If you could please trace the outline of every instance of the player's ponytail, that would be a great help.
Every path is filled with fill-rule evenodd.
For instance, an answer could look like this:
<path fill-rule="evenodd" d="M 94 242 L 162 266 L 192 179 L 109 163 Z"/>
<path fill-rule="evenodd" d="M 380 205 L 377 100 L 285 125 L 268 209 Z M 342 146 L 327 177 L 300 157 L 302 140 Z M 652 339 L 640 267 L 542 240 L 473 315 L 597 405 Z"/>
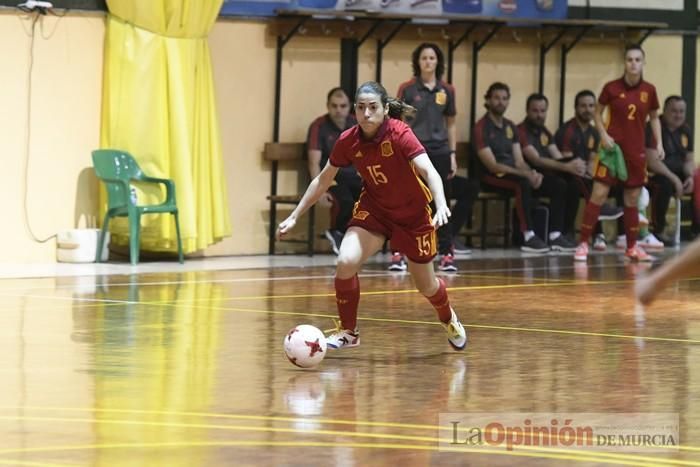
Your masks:
<path fill-rule="evenodd" d="M 379 96 L 383 106 L 388 108 L 388 115 L 393 118 L 401 119 L 416 112 L 415 108 L 398 99 L 389 97 L 385 88 L 379 83 L 372 81 L 367 81 L 358 87 L 355 97 L 355 102 L 357 102 L 360 94 L 373 94 Z"/>
<path fill-rule="evenodd" d="M 394 98 L 388 98 L 386 104 L 389 108 L 388 115 L 393 118 L 405 120 L 403 119 L 408 116 L 414 115 L 416 113 L 417 109 L 405 103 L 401 100 Z"/>

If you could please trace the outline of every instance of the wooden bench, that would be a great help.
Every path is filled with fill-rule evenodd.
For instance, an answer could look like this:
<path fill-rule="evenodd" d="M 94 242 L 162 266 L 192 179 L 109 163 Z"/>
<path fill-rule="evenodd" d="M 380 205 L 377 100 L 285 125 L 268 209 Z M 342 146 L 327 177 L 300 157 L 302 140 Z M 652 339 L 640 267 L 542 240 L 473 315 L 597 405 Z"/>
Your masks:
<path fill-rule="evenodd" d="M 308 175 L 307 160 L 304 143 L 266 143 L 263 154 L 264 160 L 271 162 L 271 182 L 270 193 L 267 197 L 269 204 L 270 213 L 269 236 L 269 246 L 268 250 L 270 255 L 275 255 L 276 231 L 278 225 L 277 212 L 278 205 L 296 206 L 300 201 L 308 182 Z M 283 194 L 278 194 L 278 174 L 281 166 L 292 167 L 301 175 L 297 193 Z M 313 205 L 307 212 L 308 219 L 306 239 L 285 238 L 279 241 L 295 243 L 305 243 L 307 247 L 307 254 L 313 257 L 314 249 L 315 227 L 315 209 Z"/>
<path fill-rule="evenodd" d="M 487 237 L 494 236 L 502 236 L 503 248 L 507 247 L 510 243 L 510 223 L 511 197 L 503 194 L 483 191 L 480 190 L 474 204 L 480 203 L 480 207 L 481 215 L 478 229 L 472 229 L 472 219 L 467 219 L 467 226 L 469 230 L 464 232 L 469 244 L 471 238 L 478 235 L 481 249 L 486 249 L 487 241 Z M 459 167 L 467 167 L 468 173 L 474 173 L 475 162 L 470 159 L 472 150 L 469 142 L 458 142 L 456 148 L 456 156 Z M 489 204 L 494 202 L 503 204 L 503 231 L 498 231 L 489 230 Z"/>

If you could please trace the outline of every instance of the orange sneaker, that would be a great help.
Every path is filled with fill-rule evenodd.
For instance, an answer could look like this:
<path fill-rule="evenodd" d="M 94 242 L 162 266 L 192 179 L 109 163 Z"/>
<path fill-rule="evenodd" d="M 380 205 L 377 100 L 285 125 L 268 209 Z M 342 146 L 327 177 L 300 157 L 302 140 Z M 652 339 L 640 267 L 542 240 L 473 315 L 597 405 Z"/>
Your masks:
<path fill-rule="evenodd" d="M 625 253 L 625 257 L 632 261 L 647 262 L 651 262 L 654 258 L 650 255 L 643 249 L 639 245 L 635 243 L 635 244 L 632 248 L 628 248 Z"/>

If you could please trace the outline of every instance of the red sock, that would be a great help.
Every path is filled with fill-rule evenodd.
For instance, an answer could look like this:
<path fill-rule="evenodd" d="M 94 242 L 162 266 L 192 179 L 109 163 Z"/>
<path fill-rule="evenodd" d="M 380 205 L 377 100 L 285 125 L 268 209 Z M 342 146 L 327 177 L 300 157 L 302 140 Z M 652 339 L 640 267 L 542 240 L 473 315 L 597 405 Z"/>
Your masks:
<path fill-rule="evenodd" d="M 584 212 L 581 226 L 581 230 L 580 241 L 583 243 L 588 243 L 591 237 L 593 229 L 597 223 L 600 212 L 601 206 L 589 201 L 586 205 Z"/>
<path fill-rule="evenodd" d="M 625 206 L 623 213 L 624 228 L 626 236 L 627 246 L 628 249 L 633 247 L 636 243 L 639 232 L 639 215 L 637 207 L 629 207 Z"/>
<path fill-rule="evenodd" d="M 451 319 L 451 315 L 452 313 L 444 281 L 440 278 L 438 278 L 438 290 L 432 297 L 426 297 L 437 312 L 439 320 L 444 323 L 448 323 Z"/>
<path fill-rule="evenodd" d="M 342 329 L 355 330 L 357 323 L 357 312 L 360 295 L 359 277 L 355 275 L 348 279 L 342 279 L 335 277 L 336 301 Z"/>

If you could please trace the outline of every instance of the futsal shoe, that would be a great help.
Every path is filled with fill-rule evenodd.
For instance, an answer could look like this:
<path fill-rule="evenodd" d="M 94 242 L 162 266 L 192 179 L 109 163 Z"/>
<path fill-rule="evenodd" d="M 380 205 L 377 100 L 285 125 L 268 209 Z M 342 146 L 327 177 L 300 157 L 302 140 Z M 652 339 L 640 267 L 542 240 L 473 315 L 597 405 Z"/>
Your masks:
<path fill-rule="evenodd" d="M 540 239 L 537 235 L 533 235 L 529 240 L 524 241 L 523 245 L 520 247 L 521 251 L 528 253 L 547 253 L 550 249 L 543 240 Z"/>
<path fill-rule="evenodd" d="M 442 325 L 446 330 L 448 337 L 448 341 L 455 350 L 462 350 L 466 346 L 467 340 L 466 331 L 453 310 L 451 310 L 451 320 L 447 323 L 442 323 Z"/>
<path fill-rule="evenodd" d="M 607 204 L 602 204 L 599 215 L 598 220 L 614 220 L 622 217 L 624 211 L 622 207 L 617 207 Z"/>
<path fill-rule="evenodd" d="M 626 250 L 627 248 L 627 244 L 626 235 L 624 234 L 622 235 L 618 235 L 617 239 L 616 240 L 616 249 L 621 250 Z"/>
<path fill-rule="evenodd" d="M 583 261 L 583 262 L 587 261 L 588 254 L 589 250 L 589 247 L 587 242 L 581 242 L 577 247 L 574 254 L 574 261 Z"/>
<path fill-rule="evenodd" d="M 354 331 L 346 329 L 341 329 L 339 325 L 333 333 L 326 337 L 327 346 L 332 349 L 349 348 L 359 346 L 360 342 L 360 335 L 357 327 Z"/>
<path fill-rule="evenodd" d="M 597 251 L 606 251 L 607 249 L 607 245 L 604 234 L 597 234 L 594 240 L 593 245 L 593 249 Z"/>
<path fill-rule="evenodd" d="M 399 272 L 407 270 L 407 265 L 403 255 L 397 251 L 392 254 L 391 262 L 388 268 L 389 271 L 395 271 Z"/>
<path fill-rule="evenodd" d="M 560 234 L 556 239 L 550 241 L 550 247 L 552 251 L 567 252 L 571 253 L 575 251 L 578 245 L 573 241 L 569 239 L 565 236 Z"/>
<path fill-rule="evenodd" d="M 625 255 L 626 258 L 632 261 L 647 262 L 651 262 L 655 259 L 645 251 L 639 245 L 635 244 L 633 247 L 626 250 Z"/>
<path fill-rule="evenodd" d="M 653 233 L 650 233 L 638 241 L 638 245 L 645 250 L 659 251 L 665 248 L 664 242 L 660 241 Z"/>
<path fill-rule="evenodd" d="M 453 253 L 447 253 L 442 255 L 439 263 L 438 270 L 445 272 L 454 272 L 459 271 L 454 261 Z"/>

